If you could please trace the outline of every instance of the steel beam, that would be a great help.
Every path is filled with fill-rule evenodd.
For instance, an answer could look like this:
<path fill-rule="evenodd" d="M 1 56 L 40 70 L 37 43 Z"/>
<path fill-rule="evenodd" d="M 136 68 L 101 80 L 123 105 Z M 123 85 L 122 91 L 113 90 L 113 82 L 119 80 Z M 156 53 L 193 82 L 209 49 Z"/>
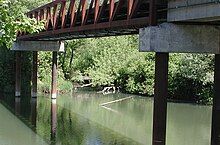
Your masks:
<path fill-rule="evenodd" d="M 22 52 L 18 51 L 16 53 L 16 67 L 15 82 L 15 95 L 16 97 L 20 97 L 21 95 L 21 53 Z"/>
<path fill-rule="evenodd" d="M 154 100 L 153 119 L 153 134 L 152 145 L 165 145 L 166 143 L 166 125 L 167 109 L 167 105 L 168 85 L 168 65 L 169 55 L 168 53 L 164 53 L 156 52 L 155 59 L 155 81 L 154 96 Z M 157 0 L 150 0 L 150 16 L 149 23 L 150 21 L 150 26 L 154 26 L 157 25 L 157 8 L 156 3 L 157 5 Z"/>
<path fill-rule="evenodd" d="M 155 60 L 155 79 L 154 98 L 154 102 L 153 121 L 153 145 L 165 145 L 166 143 L 166 127 L 167 109 L 167 105 L 168 85 L 168 66 L 169 54 L 167 53 L 156 53 Z"/>
<path fill-rule="evenodd" d="M 52 59 L 52 80 L 51 93 L 51 97 L 52 99 L 56 99 L 57 95 L 57 52 L 53 52 Z"/>
<path fill-rule="evenodd" d="M 38 66 L 37 62 L 38 56 L 38 52 L 36 51 L 34 51 L 33 54 L 32 69 L 32 95 L 31 93 L 32 98 L 36 98 L 37 96 L 37 70 Z"/>
<path fill-rule="evenodd" d="M 211 145 L 220 145 L 220 54 L 216 54 L 215 57 L 215 62 L 214 79 L 214 93 L 213 104 L 212 119 L 212 123 L 211 140 Z"/>

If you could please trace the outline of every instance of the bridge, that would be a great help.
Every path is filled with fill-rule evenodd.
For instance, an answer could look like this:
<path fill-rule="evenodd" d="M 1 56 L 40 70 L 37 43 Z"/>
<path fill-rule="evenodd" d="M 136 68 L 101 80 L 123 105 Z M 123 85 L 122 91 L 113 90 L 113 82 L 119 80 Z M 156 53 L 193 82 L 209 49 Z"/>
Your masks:
<path fill-rule="evenodd" d="M 151 14 L 154 7 L 152 1 L 148 0 L 103 0 L 103 3 L 99 0 L 79 0 L 81 1 L 73 0 L 69 1 L 63 0 L 57 0 L 48 4 L 33 10 L 27 13 L 27 16 L 31 18 L 36 18 L 37 21 L 46 20 L 45 31 L 37 34 L 25 34 L 25 32 L 20 32 L 18 35 L 18 40 L 63 40 L 81 38 L 99 37 L 132 34 L 139 34 L 139 28 L 145 27 L 150 25 L 151 18 L 157 18 Z M 167 4 L 164 2 L 160 2 L 157 4 L 158 10 L 158 18 L 157 16 L 158 21 L 162 22 L 166 21 L 167 8 Z"/>
<path fill-rule="evenodd" d="M 52 76 L 52 83 L 51 98 L 56 100 L 57 92 L 57 52 L 64 49 L 64 44 L 60 41 L 71 39 L 90 38 L 112 36 L 138 34 L 140 35 L 140 44 L 139 49 L 143 52 L 155 52 L 155 80 L 154 103 L 153 132 L 153 145 L 166 145 L 166 139 L 167 102 L 168 88 L 168 69 L 169 53 L 210 53 L 215 54 L 214 91 L 211 141 L 211 145 L 220 145 L 220 54 L 220 31 L 219 27 L 220 17 L 220 4 L 218 0 L 138 0 L 69 0 L 57 0 L 28 12 L 27 16 L 35 19 L 39 22 L 45 20 L 45 30 L 34 34 L 29 34 L 25 32 L 18 32 L 16 41 L 12 49 L 16 51 L 16 88 L 15 96 L 20 96 L 21 86 L 21 51 L 33 51 L 32 93 L 32 97 L 37 97 L 37 51 L 53 51 Z"/>

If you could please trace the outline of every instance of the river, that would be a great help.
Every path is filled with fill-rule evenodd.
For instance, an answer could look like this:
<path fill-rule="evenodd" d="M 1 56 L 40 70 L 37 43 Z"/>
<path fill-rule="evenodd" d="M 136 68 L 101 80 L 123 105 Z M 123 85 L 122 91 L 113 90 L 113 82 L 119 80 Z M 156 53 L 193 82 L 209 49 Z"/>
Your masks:
<path fill-rule="evenodd" d="M 152 129 L 153 99 L 150 98 L 124 94 L 117 94 L 103 95 L 95 92 L 81 91 L 73 94 L 59 95 L 56 102 L 52 102 L 47 95 L 41 95 L 36 99 L 32 99 L 28 96 L 24 96 L 15 99 L 13 95 L 4 95 L 0 96 L 0 145 L 36 145 L 34 144 L 42 145 L 46 144 L 83 145 L 151 145 L 152 139 Z M 211 123 L 211 106 L 204 106 L 186 103 L 168 103 L 167 132 L 167 136 L 166 145 L 210 145 Z M 133 97 L 126 100 L 102 106 L 100 104 L 126 97 Z"/>

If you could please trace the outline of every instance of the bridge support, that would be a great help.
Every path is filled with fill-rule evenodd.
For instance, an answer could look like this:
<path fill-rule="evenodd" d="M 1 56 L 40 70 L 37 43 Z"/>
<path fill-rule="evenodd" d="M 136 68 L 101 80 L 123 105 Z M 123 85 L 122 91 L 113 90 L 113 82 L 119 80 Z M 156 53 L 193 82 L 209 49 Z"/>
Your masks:
<path fill-rule="evenodd" d="M 16 51 L 16 67 L 15 82 L 15 97 L 20 97 L 21 95 L 21 52 L 20 51 Z"/>
<path fill-rule="evenodd" d="M 168 66 L 169 54 L 167 53 L 158 53 L 157 51 L 155 58 L 155 82 L 154 97 L 154 101 L 153 120 L 153 145 L 165 145 L 166 141 L 166 130 L 167 110 L 167 105 L 168 85 Z"/>
<path fill-rule="evenodd" d="M 56 99 L 57 95 L 57 52 L 54 51 L 52 57 L 52 78 L 51 93 L 51 97 L 52 99 Z"/>
<path fill-rule="evenodd" d="M 220 143 L 220 54 L 216 54 L 215 57 L 215 62 L 214 79 L 214 94 L 213 103 L 212 120 L 212 124 L 211 141 L 211 145 L 219 145 Z"/>
<path fill-rule="evenodd" d="M 36 51 L 34 51 L 33 54 L 32 69 L 32 90 L 31 94 L 32 98 L 36 98 L 37 96 L 37 70 L 38 64 L 37 66 L 38 52 Z"/>

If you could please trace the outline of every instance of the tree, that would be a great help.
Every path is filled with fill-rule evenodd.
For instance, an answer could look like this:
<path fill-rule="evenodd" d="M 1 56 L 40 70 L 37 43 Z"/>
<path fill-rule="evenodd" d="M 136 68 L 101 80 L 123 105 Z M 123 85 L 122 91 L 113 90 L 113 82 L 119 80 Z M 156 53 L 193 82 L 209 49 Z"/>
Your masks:
<path fill-rule="evenodd" d="M 25 15 L 25 11 L 29 10 L 25 6 L 24 0 L 23 2 L 14 1 L 10 0 L 0 0 L 0 42 L 0 46 L 6 45 L 9 48 L 11 46 L 12 42 L 16 40 L 16 34 L 18 31 L 30 33 L 34 33 L 44 29 L 44 24 L 43 22 L 37 23 L 38 22 L 34 19 L 29 18 Z M 29 3 L 31 2 L 25 1 Z"/>

